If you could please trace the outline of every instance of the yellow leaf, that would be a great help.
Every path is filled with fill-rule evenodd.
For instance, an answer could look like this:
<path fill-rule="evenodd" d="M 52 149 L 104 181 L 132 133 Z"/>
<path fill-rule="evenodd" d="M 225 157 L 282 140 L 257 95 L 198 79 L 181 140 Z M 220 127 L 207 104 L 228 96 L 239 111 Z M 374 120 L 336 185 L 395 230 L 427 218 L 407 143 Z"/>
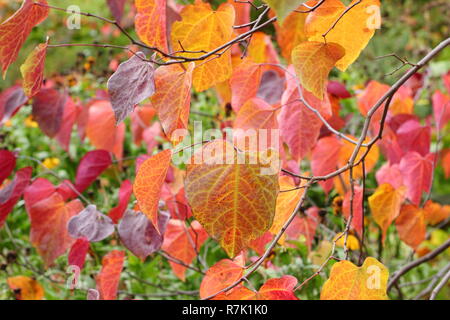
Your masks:
<path fill-rule="evenodd" d="M 368 256 L 362 266 L 358 267 L 349 261 L 341 261 L 333 265 L 330 274 L 330 278 L 325 282 L 321 292 L 321 300 L 387 300 L 388 298 L 386 293 L 389 274 L 388 270 L 384 265 L 374 258 Z"/>
<path fill-rule="evenodd" d="M 326 42 L 331 42 L 340 44 L 345 50 L 345 56 L 337 62 L 336 67 L 344 72 L 359 56 L 361 52 L 366 46 L 375 33 L 375 29 L 379 28 L 381 22 L 380 11 L 380 0 L 366 0 L 356 4 L 360 0 L 353 0 L 349 7 L 354 6 L 343 15 L 347 7 L 339 0 L 327 0 L 318 8 L 309 14 L 306 23 L 305 28 L 309 41 L 318 41 L 325 42 L 323 35 L 328 31 L 330 32 L 326 35 Z M 338 21 L 334 27 L 335 28 L 331 28 L 336 21 Z"/>
<path fill-rule="evenodd" d="M 231 40 L 235 18 L 234 6 L 227 4 L 222 4 L 217 11 L 213 11 L 209 3 L 203 3 L 199 1 L 192 5 L 186 6 L 181 12 L 181 16 L 182 20 L 174 23 L 172 27 L 172 45 L 175 51 L 183 51 L 183 49 L 188 52 L 180 52 L 179 55 L 192 58 L 196 58 L 221 46 Z M 193 84 L 195 89 L 200 92 L 205 90 L 230 78 L 232 70 L 231 59 L 231 50 L 226 50 L 220 57 L 213 55 L 204 61 L 196 61 L 196 67 L 193 74 Z"/>
<path fill-rule="evenodd" d="M 323 99 L 326 88 L 326 83 L 331 70 L 338 60 L 344 56 L 345 50 L 341 45 L 334 43 L 310 42 L 305 42 L 295 47 L 292 53 L 292 63 L 303 87 L 321 100 Z"/>
<path fill-rule="evenodd" d="M 349 234 L 347 238 L 347 248 L 352 251 L 361 249 L 360 248 L 359 241 L 354 235 Z M 334 241 L 338 238 L 340 238 L 336 241 L 336 245 L 343 248 L 345 243 L 345 235 L 342 235 L 342 233 L 340 233 L 336 235 L 333 240 Z"/>
<path fill-rule="evenodd" d="M 375 221 L 382 230 L 383 234 L 383 242 L 385 238 L 387 230 L 392 223 L 398 216 L 400 212 L 401 205 L 405 198 L 406 191 L 406 187 L 403 186 L 395 190 L 390 184 L 386 183 L 379 186 L 376 190 L 374 194 L 368 198 L 369 205 L 374 219 Z"/>

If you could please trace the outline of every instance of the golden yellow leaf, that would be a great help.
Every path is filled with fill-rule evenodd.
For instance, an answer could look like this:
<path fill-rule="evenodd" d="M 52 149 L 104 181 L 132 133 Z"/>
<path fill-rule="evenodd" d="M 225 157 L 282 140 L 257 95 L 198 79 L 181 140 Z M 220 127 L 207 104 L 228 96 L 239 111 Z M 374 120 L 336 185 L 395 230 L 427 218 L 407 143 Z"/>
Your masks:
<path fill-rule="evenodd" d="M 189 52 L 180 52 L 179 55 L 192 58 L 196 58 L 221 46 L 231 40 L 235 18 L 234 6 L 226 3 L 221 5 L 216 12 L 212 10 L 210 4 L 198 1 L 193 5 L 187 5 L 181 12 L 181 16 L 182 20 L 174 23 L 172 27 L 172 45 L 175 51 L 182 51 L 184 50 Z M 231 59 L 231 51 L 227 50 L 219 57 L 213 55 L 204 61 L 196 61 L 196 67 L 193 74 L 193 84 L 195 89 L 200 92 L 205 90 L 230 78 L 232 70 Z"/>
<path fill-rule="evenodd" d="M 16 277 L 11 277 L 7 279 L 7 283 L 10 288 L 14 291 L 15 296 L 17 300 L 42 300 L 44 296 L 44 291 L 41 285 L 36 280 L 26 276 L 14 276 Z"/>
<path fill-rule="evenodd" d="M 345 260 L 334 264 L 331 270 L 329 279 L 325 282 L 321 292 L 321 300 L 387 300 L 388 298 L 386 293 L 389 274 L 388 270 L 384 265 L 374 258 L 368 256 L 362 266 L 358 267 L 351 262 Z"/>

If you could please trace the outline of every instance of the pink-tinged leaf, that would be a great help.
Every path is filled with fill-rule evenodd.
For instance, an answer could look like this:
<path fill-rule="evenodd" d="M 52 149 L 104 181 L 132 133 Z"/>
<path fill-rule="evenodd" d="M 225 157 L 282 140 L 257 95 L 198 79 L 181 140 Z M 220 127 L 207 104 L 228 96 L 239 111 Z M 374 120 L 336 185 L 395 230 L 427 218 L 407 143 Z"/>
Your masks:
<path fill-rule="evenodd" d="M 142 41 L 149 46 L 157 48 L 166 52 L 168 51 L 167 35 L 168 23 L 170 20 L 170 14 L 173 13 L 167 6 L 166 0 L 135 0 L 135 4 L 137 11 L 135 18 L 135 29 L 137 34 Z"/>
<path fill-rule="evenodd" d="M 109 253 L 103 257 L 102 262 L 102 268 L 100 272 L 96 278 L 97 285 L 97 289 L 99 292 L 102 300 L 115 300 L 117 297 L 117 291 L 119 285 L 120 277 L 125 259 L 125 252 L 123 251 L 114 250 Z"/>
<path fill-rule="evenodd" d="M 183 69 L 180 65 L 171 65 L 158 68 L 155 73 L 156 92 L 151 100 L 157 112 L 165 133 L 174 144 L 180 143 L 179 139 L 184 137 L 174 135 L 177 129 L 187 129 L 190 110 L 191 93 L 192 83 L 192 74 L 196 63 L 191 63 Z"/>
<path fill-rule="evenodd" d="M 403 185 L 403 177 L 398 164 L 396 164 L 390 165 L 389 163 L 385 163 L 376 173 L 376 178 L 378 185 L 381 185 L 387 183 L 392 184 L 390 185 L 396 189 L 399 188 Z"/>
<path fill-rule="evenodd" d="M 171 191 L 167 185 L 163 188 L 161 196 L 166 203 L 167 207 L 173 219 L 186 220 L 192 216 L 192 211 L 188 203 L 186 196 L 184 187 L 180 189 L 176 195 L 173 195 Z"/>
<path fill-rule="evenodd" d="M 67 226 L 70 236 L 74 238 L 79 238 L 83 237 L 88 239 L 91 242 L 97 242 L 103 240 L 109 236 L 114 232 L 114 225 L 111 219 L 107 216 L 98 211 L 95 205 L 89 205 L 75 216 L 70 219 Z"/>
<path fill-rule="evenodd" d="M 65 106 L 63 115 L 62 119 L 62 123 L 58 133 L 55 137 L 63 149 L 67 152 L 69 151 L 69 147 L 73 126 L 81 110 L 74 104 L 73 100 L 69 97 Z"/>
<path fill-rule="evenodd" d="M 368 112 L 384 94 L 388 91 L 390 87 L 388 85 L 382 84 L 376 81 L 370 81 L 365 89 L 362 93 L 358 95 L 358 104 L 360 111 L 362 115 L 366 116 Z M 379 120 L 382 114 L 382 109 L 384 108 L 379 108 L 375 114 L 373 121 L 374 122 Z"/>
<path fill-rule="evenodd" d="M 149 158 L 143 162 L 139 168 L 133 187 L 133 191 L 136 197 L 140 209 L 148 218 L 152 222 L 158 232 L 158 210 L 161 191 L 164 182 L 169 168 L 172 156 L 172 150 L 165 150 Z"/>
<path fill-rule="evenodd" d="M 281 76 L 273 70 L 268 70 L 263 73 L 261 79 L 259 88 L 257 93 L 257 97 L 262 99 L 271 105 L 275 105 L 280 103 L 283 92 L 285 88 L 286 82 L 285 78 Z"/>
<path fill-rule="evenodd" d="M 363 205 L 362 200 L 364 195 L 363 192 L 363 188 L 359 186 L 354 186 L 353 206 L 351 206 L 351 189 L 345 195 L 343 203 L 343 214 L 348 221 L 351 213 L 351 207 L 353 207 L 353 216 L 351 224 L 352 228 L 356 230 L 357 233 L 361 236 L 363 233 Z"/>
<path fill-rule="evenodd" d="M 27 167 L 21 169 L 16 172 L 14 179 L 7 185 L 0 189 L 0 228 L 2 227 L 8 215 L 12 210 L 15 205 L 22 195 L 25 189 L 29 185 L 33 168 Z"/>
<path fill-rule="evenodd" d="M 7 121 L 26 103 L 28 99 L 23 90 L 21 86 L 16 85 L 5 90 L 0 94 L 0 126 Z"/>
<path fill-rule="evenodd" d="M 63 197 L 64 201 L 66 201 L 77 197 L 78 195 L 76 191 L 77 191 L 75 187 L 70 180 L 63 180 L 57 188 L 55 188 L 55 191 L 59 193 Z"/>
<path fill-rule="evenodd" d="M 433 108 L 433 113 L 435 121 L 437 125 L 438 129 L 442 129 L 450 120 L 450 96 L 445 94 L 438 90 L 433 94 L 432 98 Z"/>
<path fill-rule="evenodd" d="M 27 58 L 24 63 L 20 68 L 21 73 L 24 79 L 23 86 L 24 91 L 28 98 L 31 98 L 37 94 L 40 90 L 42 86 L 44 74 L 44 69 L 48 42 L 41 44 L 39 44 Z"/>
<path fill-rule="evenodd" d="M 287 88 L 283 94 L 281 105 L 282 105 L 281 112 L 278 119 L 281 131 L 281 137 L 284 143 L 286 143 L 293 158 L 298 161 L 307 155 L 314 146 L 320 134 L 320 130 L 323 124 L 316 114 L 300 101 L 298 101 L 299 97 L 298 86 L 294 77 L 288 75 L 288 83 Z M 326 117 L 331 115 L 331 106 L 327 96 L 321 101 L 305 90 L 303 90 L 303 96 L 310 106 Z"/>
<path fill-rule="evenodd" d="M 400 167 L 403 177 L 404 184 L 407 188 L 407 197 L 412 203 L 418 206 L 421 200 L 423 192 L 429 192 L 431 188 L 433 169 L 434 154 L 430 154 L 423 156 L 416 152 L 408 152 L 402 159 L 400 163 Z"/>
<path fill-rule="evenodd" d="M 100 300 L 100 292 L 99 294 L 98 290 L 94 289 L 88 289 L 87 291 L 87 295 L 86 299 L 89 300 Z"/>
<path fill-rule="evenodd" d="M 426 156 L 430 151 L 431 137 L 431 128 L 428 126 L 421 126 L 419 122 L 415 120 L 409 120 L 402 124 L 398 129 L 396 133 L 398 138 L 398 142 L 404 153 L 415 151 L 422 155 L 422 156 Z"/>
<path fill-rule="evenodd" d="M 312 152 L 312 160 L 311 164 L 312 172 L 315 176 L 321 176 L 329 174 L 333 172 L 337 169 L 338 165 L 340 150 L 342 145 L 340 140 L 333 135 L 331 135 L 320 139 L 317 143 Z M 333 187 L 333 179 L 318 182 L 322 187 L 327 194 Z"/>
<path fill-rule="evenodd" d="M 107 4 L 114 18 L 117 22 L 119 22 L 123 19 L 122 18 L 124 12 L 124 8 L 126 0 L 107 0 Z"/>
<path fill-rule="evenodd" d="M 154 75 L 154 66 L 149 62 L 144 60 L 146 55 L 139 51 L 128 60 L 120 64 L 118 68 L 108 81 L 107 85 L 111 100 L 112 107 L 115 113 L 116 123 L 122 122 L 134 109 L 137 104 L 150 97 L 154 94 L 155 90 Z"/>
<path fill-rule="evenodd" d="M 304 237 L 307 246 L 309 250 L 311 250 L 312 244 L 316 231 L 316 229 L 319 223 L 319 209 L 316 207 L 311 207 L 306 211 L 302 217 L 297 216 L 289 226 L 286 231 L 287 239 L 292 240 L 299 240 L 300 237 Z"/>
<path fill-rule="evenodd" d="M 46 197 L 42 197 L 47 190 L 43 190 L 42 194 L 36 195 L 36 192 L 40 192 L 38 186 L 41 182 L 36 183 L 36 181 L 24 192 L 24 197 L 27 209 L 31 222 L 30 240 L 42 257 L 47 267 L 53 264 L 54 260 L 66 252 L 66 251 L 72 244 L 76 240 L 69 236 L 67 229 L 67 224 L 70 218 L 83 210 L 83 206 L 79 200 L 74 200 L 66 204 L 60 194 L 56 192 Z M 42 198 L 42 200 L 36 202 L 37 198 Z"/>
<path fill-rule="evenodd" d="M 327 88 L 327 92 L 340 99 L 344 99 L 352 97 L 351 96 L 351 95 L 346 88 L 345 85 L 337 81 L 328 81 Z"/>
<path fill-rule="evenodd" d="M 263 66 L 248 60 L 246 60 L 236 67 L 231 77 L 230 82 L 231 89 L 232 93 L 232 107 L 237 113 L 244 103 L 245 103 L 250 99 L 256 97 L 259 87 L 261 79 Z"/>
<path fill-rule="evenodd" d="M 112 159 L 110 153 L 104 150 L 95 150 L 89 152 L 85 154 L 81 160 L 77 169 L 75 184 L 76 188 L 80 193 L 84 191 L 90 184 L 96 180 L 98 176 L 112 164 Z"/>
<path fill-rule="evenodd" d="M 126 180 L 122 182 L 122 183 L 119 190 L 119 202 L 117 206 L 113 208 L 109 211 L 108 215 L 112 220 L 116 225 L 122 217 L 127 208 L 130 198 L 132 194 L 132 185 L 130 181 Z"/>
<path fill-rule="evenodd" d="M 49 198 L 52 194 L 56 192 L 56 188 L 51 182 L 46 179 L 42 178 L 37 178 L 26 190 L 24 195 L 25 203 L 26 210 L 29 212 L 35 204 L 44 199 Z"/>
<path fill-rule="evenodd" d="M 138 106 L 132 114 L 131 117 L 131 125 L 133 136 L 133 140 L 135 144 L 139 146 L 142 142 L 143 137 L 143 133 L 146 128 L 150 126 L 151 122 L 154 117 L 156 113 L 155 109 L 149 105 L 145 105 L 143 106 Z"/>
<path fill-rule="evenodd" d="M 14 169 L 16 165 L 16 158 L 15 154 L 7 150 L 0 150 L 0 186 L 7 177 L 11 174 Z"/>
<path fill-rule="evenodd" d="M 25 0 L 19 10 L 14 13 L 15 14 L 0 24 L 0 65 L 2 66 L 3 78 L 5 78 L 8 67 L 15 61 L 22 46 L 33 28 L 47 18 L 49 9 L 44 6 L 33 4 L 36 2 L 46 6 L 47 4 L 46 0 L 39 0 L 35 1 L 31 0 Z"/>
<path fill-rule="evenodd" d="M 162 248 L 172 257 L 181 261 L 185 264 L 190 265 L 196 256 L 202 245 L 208 237 L 207 233 L 202 227 L 198 221 L 193 221 L 188 229 L 184 221 L 171 219 L 167 227 Z M 169 261 L 173 271 L 176 276 L 183 281 L 185 281 L 185 273 L 187 268 L 183 265 L 173 261 Z"/>
<path fill-rule="evenodd" d="M 132 252 L 136 256 L 143 260 L 148 256 L 160 249 L 163 243 L 163 236 L 170 218 L 170 214 L 165 211 L 160 211 L 159 214 L 158 221 L 160 233 L 155 229 L 153 225 L 143 213 L 136 211 L 128 210 L 121 221 L 118 227 L 119 236 L 124 246 Z"/>
<path fill-rule="evenodd" d="M 48 136 L 52 138 L 58 133 L 61 127 L 64 110 L 68 97 L 66 93 L 61 93 L 55 89 L 43 89 L 34 96 L 32 112 L 34 118 L 38 123 L 41 130 Z"/>
<path fill-rule="evenodd" d="M 68 256 L 68 264 L 71 265 L 77 266 L 80 270 L 83 269 L 83 268 L 85 261 L 90 245 L 89 241 L 85 238 L 83 237 L 77 239 L 70 249 Z"/>

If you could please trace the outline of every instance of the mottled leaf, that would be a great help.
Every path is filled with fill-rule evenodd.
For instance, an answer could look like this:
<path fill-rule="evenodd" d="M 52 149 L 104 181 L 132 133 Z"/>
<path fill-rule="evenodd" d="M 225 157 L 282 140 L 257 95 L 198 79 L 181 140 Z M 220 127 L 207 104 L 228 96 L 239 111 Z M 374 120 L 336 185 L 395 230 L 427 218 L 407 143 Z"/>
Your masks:
<path fill-rule="evenodd" d="M 37 94 L 40 90 L 42 86 L 44 73 L 44 69 L 48 42 L 41 44 L 39 44 L 27 58 L 24 63 L 20 68 L 21 73 L 24 79 L 23 86 L 24 91 L 27 96 L 31 98 Z"/>
<path fill-rule="evenodd" d="M 83 237 L 88 239 L 91 242 L 97 242 L 102 240 L 106 238 L 111 235 L 114 231 L 114 225 L 111 219 L 107 216 L 98 211 L 95 205 L 88 205 L 86 208 L 70 219 L 67 226 L 70 236 L 74 238 L 79 238 Z"/>

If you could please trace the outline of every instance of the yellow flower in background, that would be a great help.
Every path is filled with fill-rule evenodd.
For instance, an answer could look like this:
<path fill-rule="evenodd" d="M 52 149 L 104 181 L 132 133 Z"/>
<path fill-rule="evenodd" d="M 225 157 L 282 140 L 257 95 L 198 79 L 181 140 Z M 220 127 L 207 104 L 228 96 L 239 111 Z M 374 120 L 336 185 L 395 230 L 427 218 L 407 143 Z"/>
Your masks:
<path fill-rule="evenodd" d="M 46 158 L 43 162 L 43 166 L 47 167 L 46 168 L 51 170 L 52 169 L 56 167 L 60 164 L 60 160 L 58 158 L 52 157 L 54 158 Z"/>
<path fill-rule="evenodd" d="M 358 250 L 360 249 L 359 240 L 353 235 L 349 234 L 347 240 L 347 248 L 350 250 Z M 340 233 L 336 235 L 333 240 L 334 242 L 338 237 L 342 237 L 335 243 L 339 247 L 344 247 L 345 237 L 346 236 L 341 234 L 343 233 Z"/>
<path fill-rule="evenodd" d="M 29 116 L 25 119 L 25 126 L 29 128 L 36 128 L 38 127 L 38 123 L 35 121 L 34 121 L 32 116 L 31 115 Z"/>
<path fill-rule="evenodd" d="M 11 127 L 12 125 L 12 121 L 11 120 L 7 120 L 4 124 L 5 127 Z"/>

